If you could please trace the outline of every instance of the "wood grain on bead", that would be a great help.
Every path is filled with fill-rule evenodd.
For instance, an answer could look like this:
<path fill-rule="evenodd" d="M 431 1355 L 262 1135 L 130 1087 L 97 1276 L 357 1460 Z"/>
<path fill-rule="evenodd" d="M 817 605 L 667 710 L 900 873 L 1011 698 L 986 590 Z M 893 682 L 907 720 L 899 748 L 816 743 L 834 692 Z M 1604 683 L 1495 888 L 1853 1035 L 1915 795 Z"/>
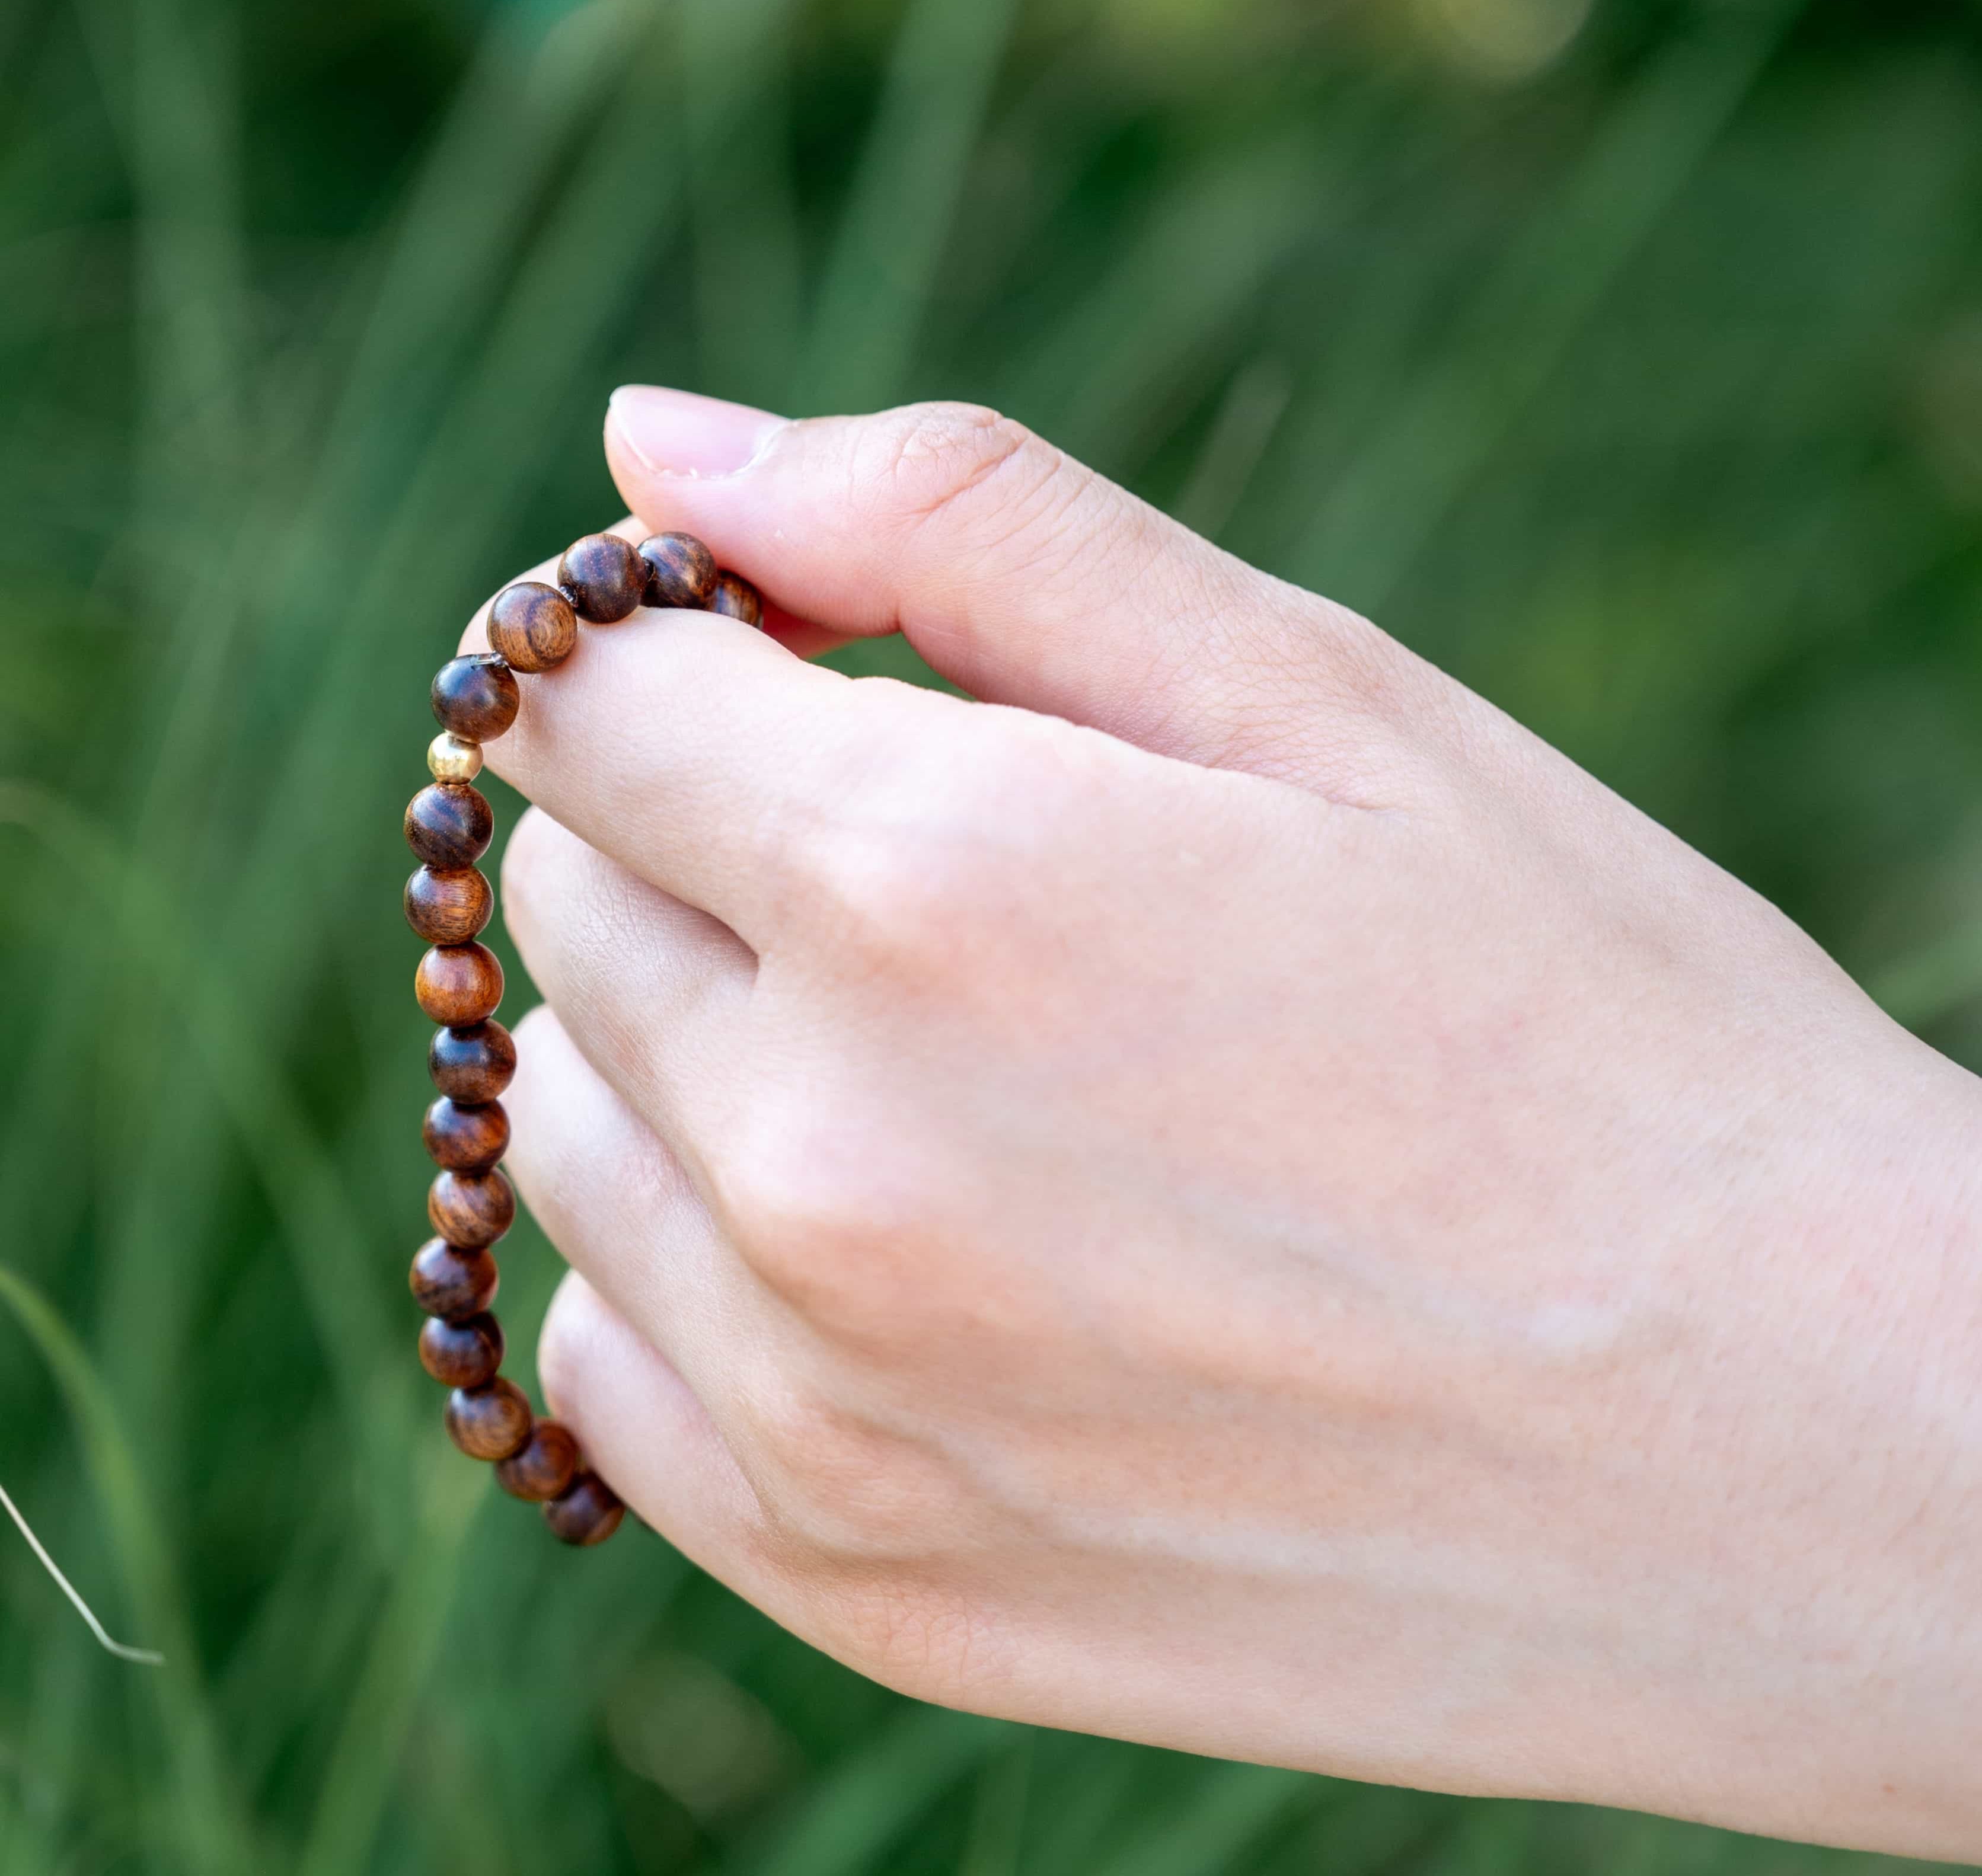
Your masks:
<path fill-rule="evenodd" d="M 689 609 L 706 609 L 716 591 L 719 571 L 712 551 L 696 538 L 684 533 L 670 532 L 652 535 L 641 543 L 637 551 L 647 572 L 643 602 L 650 607 Z"/>
<path fill-rule="evenodd" d="M 602 1543 L 617 1530 L 624 1516 L 624 1504 L 595 1472 L 582 1471 L 565 1493 L 544 1504 L 543 1514 L 552 1532 L 564 1543 L 582 1547 Z"/>
<path fill-rule="evenodd" d="M 427 766 L 437 782 L 472 782 L 479 775 L 484 764 L 480 744 L 444 731 L 430 741 L 427 753 Z"/>
<path fill-rule="evenodd" d="M 492 1020 L 467 1026 L 438 1030 L 429 1046 L 429 1064 L 431 1078 L 441 1093 L 465 1105 L 494 1101 L 506 1089 L 515 1072 L 518 1058 L 513 1039 L 502 1024 Z"/>
<path fill-rule="evenodd" d="M 586 535 L 572 544 L 559 561 L 557 581 L 580 617 L 595 624 L 610 624 L 626 618 L 640 605 L 647 581 L 647 567 L 635 545 L 617 535 L 604 533 Z"/>
<path fill-rule="evenodd" d="M 558 589 L 533 581 L 514 583 L 496 595 L 490 607 L 486 627 L 490 647 L 516 671 L 538 674 L 552 668 L 569 657 L 578 642 L 578 621 L 571 605 Z"/>
<path fill-rule="evenodd" d="M 491 1017 L 501 1002 L 505 985 L 501 962 L 485 945 L 472 941 L 463 944 L 435 946 L 424 954 L 415 971 L 415 994 L 422 1009 L 433 1021 L 452 1028 L 466 1028 Z"/>
<path fill-rule="evenodd" d="M 462 1249 L 482 1248 L 498 1241 L 513 1224 L 516 1202 L 513 1189 L 501 1171 L 492 1170 L 476 1174 L 441 1171 L 430 1185 L 427 1211 L 434 1231 L 450 1245 Z"/>
<path fill-rule="evenodd" d="M 421 1362 L 432 1378 L 449 1387 L 471 1389 L 485 1385 L 499 1374 L 505 1353 L 505 1338 L 494 1316 L 483 1313 L 457 1321 L 431 1316 L 422 1327 L 418 1345 Z"/>
<path fill-rule="evenodd" d="M 489 1308 L 498 1293 L 500 1277 L 496 1258 L 486 1248 L 459 1249 L 437 1238 L 426 1241 L 415 1255 L 409 1274 L 409 1290 L 421 1308 L 429 1315 L 455 1321 L 480 1314 Z"/>
<path fill-rule="evenodd" d="M 422 862 L 439 871 L 455 870 L 472 866 L 487 850 L 494 831 L 493 813 L 486 799 L 471 784 L 437 781 L 418 792 L 406 808 L 404 825 L 406 841 Z"/>
<path fill-rule="evenodd" d="M 499 738 L 513 725 L 519 709 L 520 694 L 516 676 L 499 655 L 487 651 L 459 656 L 442 667 L 432 681 L 430 695 L 433 714 L 444 730 L 458 738 L 479 744 Z"/>
<path fill-rule="evenodd" d="M 736 618 L 752 627 L 761 626 L 763 615 L 761 596 L 754 585 L 731 571 L 721 571 L 707 607 L 709 611 Z"/>
<path fill-rule="evenodd" d="M 570 1488 L 580 1468 L 581 1459 L 577 1440 L 565 1426 L 552 1419 L 536 1420 L 529 1441 L 521 1451 L 499 1464 L 496 1476 L 502 1489 L 517 1498 L 543 1503 L 559 1498 Z"/>
<path fill-rule="evenodd" d="M 402 899 L 407 921 L 417 935 L 432 945 L 459 945 L 475 938 L 488 924 L 494 908 L 493 891 L 485 876 L 472 867 L 441 871 L 422 866 L 409 879 Z"/>
<path fill-rule="evenodd" d="M 429 1106 L 422 1125 L 422 1140 L 431 1158 L 442 1168 L 460 1171 L 485 1171 L 501 1161 L 510 1140 L 510 1127 L 506 1112 L 499 1101 L 479 1105 L 459 1104 L 444 1096 Z"/>
<path fill-rule="evenodd" d="M 458 1389 L 449 1396 L 444 1416 L 448 1431 L 457 1447 L 469 1457 L 493 1462 L 506 1459 L 521 1450 L 530 1438 L 533 1416 L 527 1398 L 515 1384 L 499 1377 L 473 1389 Z"/>

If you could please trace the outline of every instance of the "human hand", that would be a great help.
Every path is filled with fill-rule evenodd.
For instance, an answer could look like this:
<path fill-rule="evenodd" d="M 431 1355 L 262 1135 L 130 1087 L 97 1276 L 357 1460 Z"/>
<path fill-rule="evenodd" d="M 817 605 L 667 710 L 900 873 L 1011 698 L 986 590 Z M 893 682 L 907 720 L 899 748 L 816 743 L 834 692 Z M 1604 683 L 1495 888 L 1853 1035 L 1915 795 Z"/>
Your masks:
<path fill-rule="evenodd" d="M 607 450 L 627 503 L 649 525 L 693 531 L 774 602 L 769 635 L 709 614 L 638 613 L 536 683 L 490 764 L 534 800 L 504 863 L 506 917 L 548 1006 L 522 1025 L 512 1171 L 572 1266 L 539 1350 L 546 1389 L 629 1503 L 686 1553 L 800 1634 L 873 1677 L 927 1699 L 1042 1723 L 1396 1783 L 1603 1801 L 1920 1854 L 1982 1855 L 1982 1287 L 1974 1188 L 1977 1084 L 1885 1019 L 1787 919 L 1495 711 L 1346 611 L 1236 562 L 1006 422 L 956 406 L 802 423 L 644 389 L 616 399 Z M 786 648 L 897 628 L 978 703 L 807 665 Z"/>

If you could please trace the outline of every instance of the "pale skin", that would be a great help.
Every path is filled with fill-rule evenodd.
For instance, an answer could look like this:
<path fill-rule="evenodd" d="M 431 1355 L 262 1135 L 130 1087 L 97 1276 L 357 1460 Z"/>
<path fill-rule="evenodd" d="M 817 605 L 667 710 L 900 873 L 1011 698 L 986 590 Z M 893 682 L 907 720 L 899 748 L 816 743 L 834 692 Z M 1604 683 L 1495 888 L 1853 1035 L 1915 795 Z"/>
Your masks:
<path fill-rule="evenodd" d="M 636 534 L 686 528 L 766 592 L 769 632 L 712 615 L 642 611 L 537 679 L 489 764 L 532 799 L 502 868 L 506 918 L 546 1004 L 521 1025 L 510 1169 L 571 1265 L 539 1351 L 546 1392 L 633 1508 L 682 1551 L 810 1642 L 909 1694 L 993 1714 L 1377 1781 L 1626 1804 L 1770 1833 L 1948 1858 L 1982 1857 L 1982 1087 L 1899 1028 L 1777 911 L 1489 705 L 1350 612 L 1236 561 L 1004 419 L 962 405 L 794 423 L 672 392 L 617 398 L 606 444 Z M 792 653 L 895 628 L 978 702 L 833 673 Z"/>

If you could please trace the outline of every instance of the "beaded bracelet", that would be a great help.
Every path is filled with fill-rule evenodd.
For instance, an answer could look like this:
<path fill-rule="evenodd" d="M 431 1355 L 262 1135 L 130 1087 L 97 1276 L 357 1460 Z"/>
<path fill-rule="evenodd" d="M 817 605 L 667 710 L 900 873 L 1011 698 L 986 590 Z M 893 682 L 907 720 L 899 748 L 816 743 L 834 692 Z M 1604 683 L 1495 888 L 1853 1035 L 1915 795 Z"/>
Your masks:
<path fill-rule="evenodd" d="M 557 1421 L 536 1417 L 523 1391 L 500 1375 L 506 1342 L 492 1312 L 499 1276 L 491 1248 L 514 1221 L 516 1195 L 499 1166 L 509 1142 L 509 1121 L 499 1099 L 517 1065 L 514 1040 L 494 1017 L 504 989 L 500 961 L 478 939 L 495 909 L 492 885 L 476 866 L 494 832 L 490 804 L 472 785 L 482 765 L 482 744 L 506 732 L 519 711 L 518 673 L 542 674 L 562 662 L 576 646 L 579 619 L 603 625 L 624 619 L 641 605 L 709 610 L 759 625 L 762 601 L 749 582 L 719 568 L 708 547 L 689 535 L 669 532 L 634 545 L 613 534 L 591 535 L 574 543 L 559 561 L 556 585 L 519 581 L 496 595 L 488 615 L 489 652 L 455 658 L 433 679 L 431 701 L 442 730 L 427 751 L 433 782 L 415 795 L 405 813 L 405 837 L 422 863 L 404 890 L 407 921 L 431 946 L 418 965 L 415 991 L 422 1010 L 438 1025 L 428 1059 L 440 1096 L 427 1111 L 422 1131 L 427 1151 L 441 1169 L 430 1187 L 427 1211 L 435 1235 L 415 1255 L 409 1277 L 412 1295 L 429 1317 L 419 1335 L 419 1358 L 429 1375 L 452 1389 L 444 1418 L 454 1443 L 469 1456 L 495 1463 L 499 1483 L 514 1497 L 539 1503 L 552 1533 L 574 1546 L 600 1544 L 618 1528 L 625 1511 L 619 1498 L 585 1462 L 574 1435 Z"/>

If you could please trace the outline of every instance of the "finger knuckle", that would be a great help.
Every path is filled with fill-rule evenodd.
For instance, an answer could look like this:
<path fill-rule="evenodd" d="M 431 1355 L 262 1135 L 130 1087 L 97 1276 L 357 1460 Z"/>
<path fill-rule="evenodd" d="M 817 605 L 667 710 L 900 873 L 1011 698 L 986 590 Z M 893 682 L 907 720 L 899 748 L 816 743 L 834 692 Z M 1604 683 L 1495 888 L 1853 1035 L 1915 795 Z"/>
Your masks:
<path fill-rule="evenodd" d="M 861 432 L 852 465 L 856 500 L 880 507 L 896 525 L 916 529 L 937 518 L 957 518 L 969 509 L 993 513 L 1019 502 L 1058 475 L 1066 460 L 1059 452 L 1022 425 L 990 408 L 966 403 L 934 402 L 905 407 L 879 418 Z"/>

